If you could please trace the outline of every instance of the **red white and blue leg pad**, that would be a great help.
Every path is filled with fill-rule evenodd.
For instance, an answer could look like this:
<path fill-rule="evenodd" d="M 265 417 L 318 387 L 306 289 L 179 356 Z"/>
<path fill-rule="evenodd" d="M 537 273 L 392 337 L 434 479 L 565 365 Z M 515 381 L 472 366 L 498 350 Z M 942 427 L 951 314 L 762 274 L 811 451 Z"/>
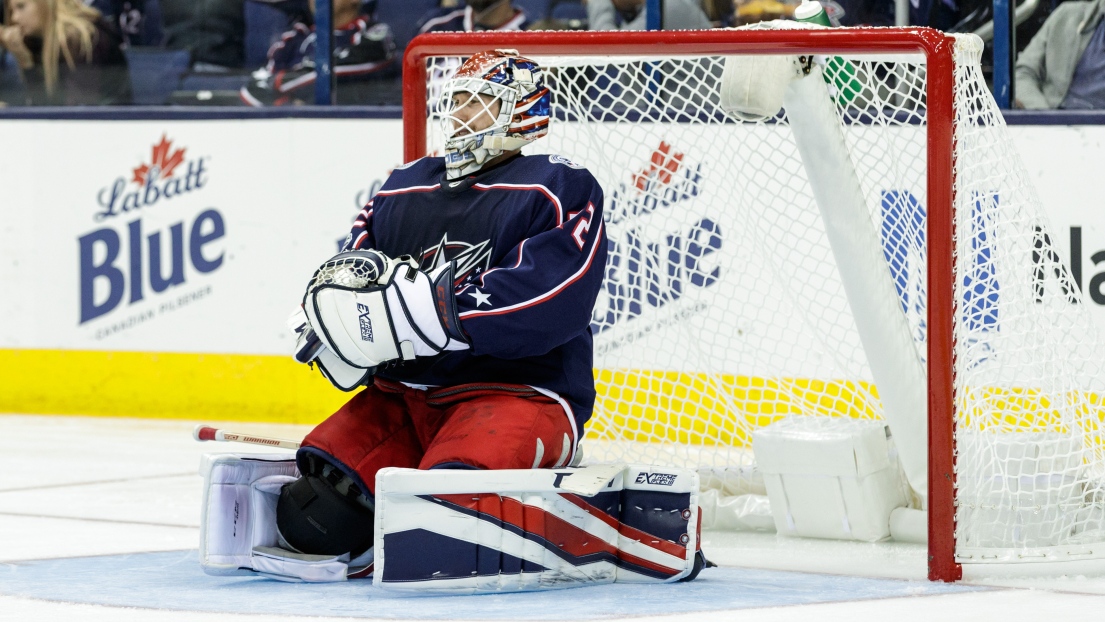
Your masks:
<path fill-rule="evenodd" d="M 375 528 L 375 584 L 393 590 L 456 593 L 492 593 L 553 589 L 617 582 L 671 582 L 689 578 L 702 567 L 694 565 L 699 544 L 698 474 L 694 471 L 664 467 L 625 466 L 596 495 L 584 496 L 567 491 L 564 480 L 589 469 L 470 471 L 440 470 L 382 469 L 377 476 Z"/>
<path fill-rule="evenodd" d="M 212 575 L 259 575 L 284 581 L 329 582 L 365 577 L 372 573 L 372 549 L 352 560 L 349 554 L 335 556 L 307 555 L 290 550 L 281 541 L 277 528 L 276 509 L 282 487 L 295 481 L 300 476 L 294 458 L 286 454 L 206 454 L 201 461 L 200 474 L 205 477 L 200 532 L 200 562 L 205 573 Z"/>

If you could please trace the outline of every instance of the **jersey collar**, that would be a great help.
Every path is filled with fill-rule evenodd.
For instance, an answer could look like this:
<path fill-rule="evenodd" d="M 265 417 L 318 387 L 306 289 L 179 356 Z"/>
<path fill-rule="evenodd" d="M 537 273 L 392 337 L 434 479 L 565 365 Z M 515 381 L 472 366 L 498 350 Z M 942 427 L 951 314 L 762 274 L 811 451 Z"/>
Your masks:
<path fill-rule="evenodd" d="M 467 190 L 477 183 L 484 179 L 489 175 L 501 169 L 508 164 L 518 161 L 523 156 L 520 153 L 490 167 L 483 169 L 472 175 L 459 179 L 451 180 L 447 178 L 447 171 L 441 174 L 440 183 L 440 187 L 442 191 L 449 195 L 457 195 Z"/>

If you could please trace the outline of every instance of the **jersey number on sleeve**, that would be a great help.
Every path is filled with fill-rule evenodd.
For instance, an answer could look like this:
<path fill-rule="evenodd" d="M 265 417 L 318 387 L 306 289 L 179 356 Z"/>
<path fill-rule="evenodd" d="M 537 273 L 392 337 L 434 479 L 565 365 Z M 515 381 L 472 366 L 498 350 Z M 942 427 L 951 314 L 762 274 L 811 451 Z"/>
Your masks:
<path fill-rule="evenodd" d="M 586 210 L 587 214 L 587 220 L 581 220 L 575 227 L 573 231 L 572 236 L 580 250 L 582 250 L 585 244 L 584 235 L 589 231 L 590 225 L 590 220 L 594 213 L 594 205 L 589 203 Z"/>

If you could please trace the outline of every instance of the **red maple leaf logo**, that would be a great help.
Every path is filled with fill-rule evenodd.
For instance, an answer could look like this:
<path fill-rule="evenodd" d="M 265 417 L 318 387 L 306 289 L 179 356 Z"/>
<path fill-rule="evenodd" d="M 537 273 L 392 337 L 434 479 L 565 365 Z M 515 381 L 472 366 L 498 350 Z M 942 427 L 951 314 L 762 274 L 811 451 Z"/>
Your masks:
<path fill-rule="evenodd" d="M 648 186 L 649 179 L 656 179 L 661 185 L 666 185 L 671 182 L 673 174 L 677 172 L 683 161 L 684 154 L 678 152 L 672 153 L 670 144 L 662 140 L 659 146 L 651 155 L 649 167 L 633 176 L 633 184 L 639 190 L 644 191 Z"/>
<path fill-rule="evenodd" d="M 144 186 L 151 173 L 156 172 L 155 180 L 171 177 L 176 167 L 184 161 L 185 153 L 185 148 L 177 149 L 170 154 L 172 147 L 172 142 L 163 134 L 161 141 L 152 147 L 151 164 L 143 164 L 133 170 L 134 176 L 131 180 L 139 186 Z"/>

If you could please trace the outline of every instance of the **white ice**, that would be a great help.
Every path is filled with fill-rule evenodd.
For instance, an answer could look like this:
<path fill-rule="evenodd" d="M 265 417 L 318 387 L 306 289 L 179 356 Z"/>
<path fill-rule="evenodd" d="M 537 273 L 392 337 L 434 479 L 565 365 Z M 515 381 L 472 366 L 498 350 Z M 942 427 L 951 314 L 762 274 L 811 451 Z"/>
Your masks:
<path fill-rule="evenodd" d="M 967 619 L 984 620 L 1094 619 L 1105 611 L 1105 578 L 1068 577 L 1047 579 L 985 580 L 950 588 L 925 581 L 925 547 L 899 544 L 859 544 L 779 538 L 764 534 L 707 533 L 704 551 L 723 567 L 703 573 L 703 581 L 677 586 L 652 585 L 643 593 L 619 585 L 510 596 L 397 599 L 373 590 L 367 583 L 323 586 L 296 585 L 253 579 L 229 580 L 204 576 L 195 562 L 201 480 L 196 471 L 202 452 L 273 452 L 271 448 L 194 442 L 190 433 L 197 422 L 95 418 L 0 415 L 0 620 L 182 621 L 187 620 L 269 621 L 363 619 L 673 620 L 702 621 L 837 620 L 891 619 L 895 622 Z M 236 423 L 225 428 L 300 439 L 308 427 Z"/>

